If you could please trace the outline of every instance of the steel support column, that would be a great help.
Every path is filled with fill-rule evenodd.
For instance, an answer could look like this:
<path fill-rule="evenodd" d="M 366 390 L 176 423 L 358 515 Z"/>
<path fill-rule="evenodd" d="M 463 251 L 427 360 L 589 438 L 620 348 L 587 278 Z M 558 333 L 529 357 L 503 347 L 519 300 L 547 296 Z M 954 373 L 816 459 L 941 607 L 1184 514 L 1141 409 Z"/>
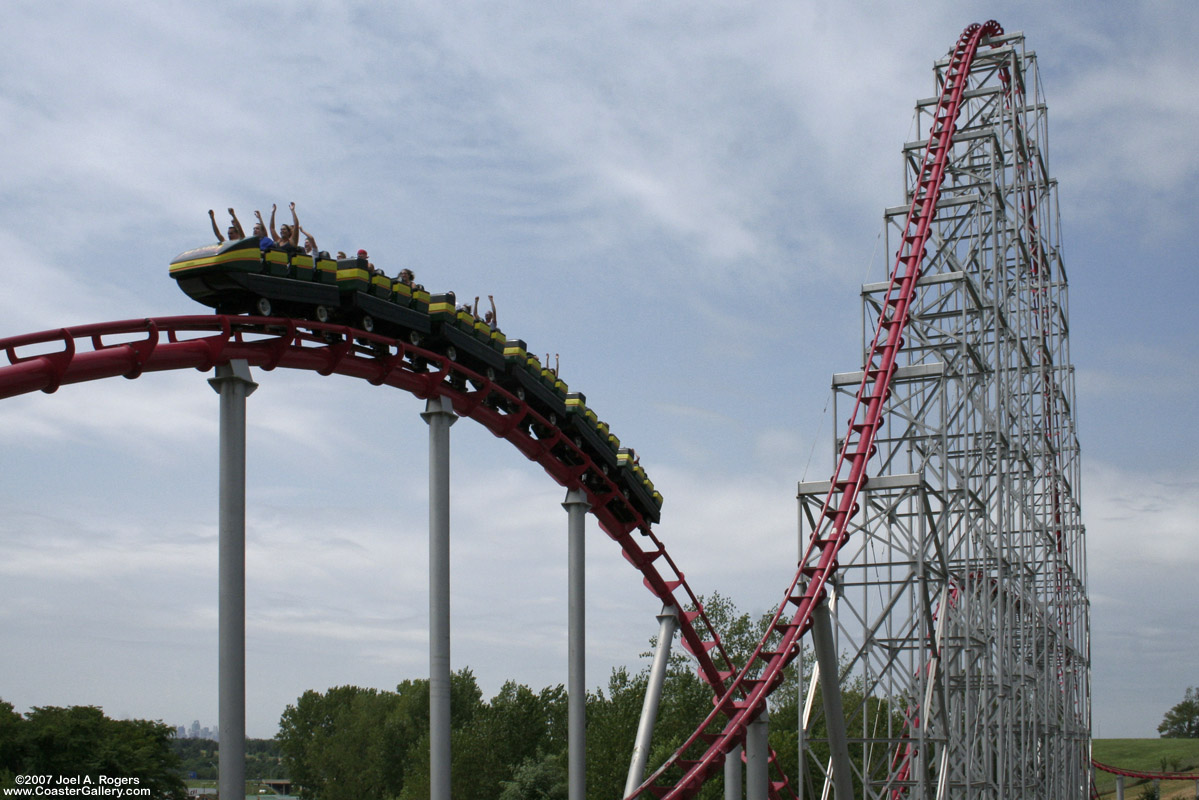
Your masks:
<path fill-rule="evenodd" d="M 428 399 L 425 411 L 420 415 L 429 426 L 429 537 L 430 679 L 429 687 L 430 707 L 430 800 L 449 800 L 451 783 L 450 660 L 450 442 L 449 429 L 456 420 L 451 401 L 447 397 Z"/>
<path fill-rule="evenodd" d="M 624 792 L 625 797 L 630 795 L 642 782 L 661 700 L 673 638 L 678 626 L 678 610 L 673 606 L 664 606 L 657 618 L 660 624 L 655 652 L 648 681 L 631 761 Z"/>
<path fill-rule="evenodd" d="M 747 800 L 767 800 L 769 795 L 769 745 L 768 741 L 769 725 L 768 709 L 764 709 L 747 728 L 745 746 L 746 757 L 745 774 L 746 796 Z"/>
<path fill-rule="evenodd" d="M 251 377 L 247 361 L 235 361 L 217 366 L 210 384 L 220 397 L 219 446 L 219 632 L 219 716 L 218 720 L 220 754 L 218 788 L 224 797 L 240 797 L 244 795 L 245 773 L 245 507 L 246 399 L 257 387 Z"/>
<path fill-rule="evenodd" d="M 830 609 L 827 599 L 820 602 L 813 612 L 812 642 L 820 672 L 820 681 L 833 774 L 833 782 L 836 800 L 850 800 L 853 796 L 853 786 L 844 715 L 839 683 L 839 671 Z"/>
<path fill-rule="evenodd" d="M 742 745 L 737 745 L 725 755 L 724 768 L 724 800 L 742 800 L 742 782 L 743 774 L 742 753 L 743 749 Z"/>
<path fill-rule="evenodd" d="M 585 668 L 585 517 L 590 506 L 583 491 L 575 489 L 568 492 L 562 505 L 568 514 L 568 756 L 568 800 L 586 800 L 585 721 L 586 699 Z"/>
<path fill-rule="evenodd" d="M 806 729 L 808 716 L 805 711 L 806 707 L 804 689 L 804 654 L 802 650 L 793 662 L 796 676 L 796 695 L 797 713 L 795 722 L 797 735 L 797 758 L 798 772 L 796 776 L 795 790 L 797 800 L 805 800 L 806 767 L 805 753 L 807 734 Z M 800 552 L 802 557 L 802 542 Z"/>

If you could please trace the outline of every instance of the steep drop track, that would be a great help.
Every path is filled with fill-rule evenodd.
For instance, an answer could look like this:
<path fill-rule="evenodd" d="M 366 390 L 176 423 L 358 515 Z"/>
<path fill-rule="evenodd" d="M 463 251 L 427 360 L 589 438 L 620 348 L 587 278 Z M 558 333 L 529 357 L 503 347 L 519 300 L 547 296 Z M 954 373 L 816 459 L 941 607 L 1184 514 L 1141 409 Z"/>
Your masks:
<path fill-rule="evenodd" d="M 692 798 L 721 764 L 726 754 L 743 741 L 747 725 L 765 709 L 768 695 L 782 682 L 784 668 L 800 653 L 799 639 L 810 629 L 814 610 L 826 595 L 826 584 L 837 568 L 837 554 L 846 542 L 848 521 L 859 511 L 858 494 L 867 483 L 866 466 L 875 451 L 874 439 L 882 423 L 883 414 L 916 287 L 949 158 L 956 122 L 974 57 L 984 37 L 1003 35 L 1003 28 L 995 20 L 969 26 L 961 35 L 952 54 L 905 225 L 902 248 L 896 256 L 881 314 L 863 369 L 863 376 L 821 516 L 821 524 L 813 533 L 767 634 L 698 730 L 632 796 L 648 793 L 665 798 Z M 683 777 L 667 788 L 659 782 L 672 766 L 683 769 Z M 686 754 L 701 743 L 708 744 L 698 758 L 688 758 Z M 705 732 L 722 717 L 726 720 L 718 735 Z"/>

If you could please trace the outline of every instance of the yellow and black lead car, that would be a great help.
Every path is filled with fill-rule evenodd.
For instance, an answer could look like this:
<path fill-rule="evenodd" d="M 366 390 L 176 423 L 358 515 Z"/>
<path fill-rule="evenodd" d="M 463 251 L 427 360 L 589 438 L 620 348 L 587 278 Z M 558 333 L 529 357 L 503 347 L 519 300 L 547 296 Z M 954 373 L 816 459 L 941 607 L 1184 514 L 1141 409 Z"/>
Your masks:
<path fill-rule="evenodd" d="M 261 248 L 258 236 L 183 252 L 170 263 L 170 274 L 190 297 L 225 314 L 253 313 L 264 316 L 286 316 L 347 324 L 372 332 L 377 321 L 390 326 L 389 332 L 415 342 L 430 333 L 427 293 L 381 275 L 371 275 L 365 259 L 333 260 L 275 247 Z"/>
<path fill-rule="evenodd" d="M 337 262 L 327 259 L 315 259 L 305 254 L 292 255 L 281 249 L 260 249 L 258 236 L 200 248 L 182 253 L 171 262 L 170 274 L 190 297 L 223 313 L 257 313 L 266 316 L 302 308 L 312 313 L 323 306 L 320 316 L 327 316 L 330 310 L 340 306 L 340 293 L 337 286 Z"/>

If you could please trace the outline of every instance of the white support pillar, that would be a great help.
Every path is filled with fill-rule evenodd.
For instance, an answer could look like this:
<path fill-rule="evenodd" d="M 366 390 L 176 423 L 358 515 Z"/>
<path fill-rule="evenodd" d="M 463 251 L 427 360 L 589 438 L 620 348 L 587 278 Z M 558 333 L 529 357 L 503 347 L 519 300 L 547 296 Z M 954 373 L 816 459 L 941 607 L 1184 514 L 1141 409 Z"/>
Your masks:
<path fill-rule="evenodd" d="M 1125 800 L 1124 785 L 1124 775 L 1116 775 L 1116 796 L 1117 800 Z"/>
<path fill-rule="evenodd" d="M 220 756 L 217 788 L 224 797 L 244 797 L 245 773 L 245 521 L 246 399 L 257 387 L 251 377 L 247 361 L 237 360 L 217 367 L 209 383 L 220 396 L 219 449 L 219 591 L 218 628 L 219 652 L 218 716 Z"/>
<path fill-rule="evenodd" d="M 853 786 L 844 715 L 839 683 L 839 672 L 831 614 L 827 599 L 821 601 L 813 611 L 812 640 L 819 668 L 821 691 L 824 708 L 836 800 L 853 800 Z"/>
<path fill-rule="evenodd" d="M 746 756 L 745 773 L 746 795 L 747 800 L 768 800 L 769 792 L 769 745 L 768 741 L 769 723 L 768 709 L 764 707 L 760 714 L 747 726 L 745 748 Z"/>
<path fill-rule="evenodd" d="M 430 800 L 450 800 L 451 775 L 450 670 L 450 442 L 449 429 L 456 420 L 450 398 L 440 397 L 427 400 L 426 410 L 420 415 L 429 426 L 429 552 L 430 664 L 429 693 L 430 711 Z"/>
<path fill-rule="evenodd" d="M 657 617 L 660 626 L 653 661 L 644 699 L 630 766 L 623 796 L 629 796 L 642 782 L 658 713 L 674 635 L 678 626 L 678 610 L 673 606 L 664 606 Z"/>
<path fill-rule="evenodd" d="M 724 767 L 724 800 L 741 800 L 743 787 L 742 782 L 743 774 L 742 753 L 743 749 L 741 745 L 737 745 L 725 756 Z"/>
<path fill-rule="evenodd" d="M 586 514 L 590 506 L 583 491 L 575 489 L 568 491 L 562 506 L 568 513 L 568 758 L 568 800 L 586 800 L 585 722 L 586 700 L 585 661 L 585 543 L 584 539 Z"/>
<path fill-rule="evenodd" d="M 807 716 L 805 712 L 806 704 L 804 688 L 804 654 L 802 648 L 794 661 L 795 673 L 797 677 L 796 688 L 797 713 L 795 722 L 797 733 L 797 759 L 798 771 L 796 775 L 795 791 L 797 800 L 804 800 L 807 765 L 805 760 L 806 740 L 806 726 Z"/>

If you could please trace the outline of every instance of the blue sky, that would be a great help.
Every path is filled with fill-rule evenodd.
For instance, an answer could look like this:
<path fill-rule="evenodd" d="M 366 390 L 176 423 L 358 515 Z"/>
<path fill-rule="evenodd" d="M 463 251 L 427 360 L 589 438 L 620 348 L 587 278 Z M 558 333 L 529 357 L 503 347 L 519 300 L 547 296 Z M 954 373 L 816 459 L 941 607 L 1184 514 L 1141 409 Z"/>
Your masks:
<path fill-rule="evenodd" d="M 211 240 L 206 211 L 234 206 L 242 219 L 291 201 L 325 250 L 366 248 L 389 273 L 407 265 L 429 289 L 495 296 L 503 330 L 561 358 L 563 378 L 634 448 L 667 501 L 658 531 L 698 592 L 720 591 L 754 614 L 774 604 L 791 574 L 796 544 L 795 482 L 830 472 L 830 422 L 823 413 L 832 373 L 858 368 L 858 285 L 885 269 L 875 250 L 884 208 L 902 202 L 902 160 L 915 100 L 933 94 L 932 67 L 967 24 L 994 17 L 1037 52 L 1050 112 L 1050 170 L 1059 180 L 1084 468 L 1083 509 L 1089 535 L 1095 735 L 1146 737 L 1196 677 L 1183 668 L 1196 661 L 1199 485 L 1193 400 L 1199 387 L 1192 292 L 1199 114 L 1199 9 L 1189 3 L 1083 4 L 928 2 L 917 12 L 866 3 L 313 3 L 15 3 L 6 12 L 7 47 L 0 53 L 0 245 L 9 257 L 9 289 L 0 296 L 0 336 L 97 321 L 200 312 L 166 275 L 173 255 Z M 21 708 L 86 702 L 117 715 L 216 724 L 216 397 L 199 372 L 177 372 L 78 386 L 0 403 L 0 697 Z M 426 673 L 426 433 L 417 399 L 342 378 L 261 371 L 249 411 L 248 725 L 251 736 L 272 736 L 281 710 L 306 689 L 349 683 L 385 687 Z M 492 693 L 509 677 L 536 687 L 565 681 L 565 519 L 561 489 L 514 450 L 467 421 L 454 427 L 454 657 Z M 594 523 L 589 546 L 589 685 L 603 685 L 612 666 L 635 663 L 656 627 L 654 599 Z"/>

